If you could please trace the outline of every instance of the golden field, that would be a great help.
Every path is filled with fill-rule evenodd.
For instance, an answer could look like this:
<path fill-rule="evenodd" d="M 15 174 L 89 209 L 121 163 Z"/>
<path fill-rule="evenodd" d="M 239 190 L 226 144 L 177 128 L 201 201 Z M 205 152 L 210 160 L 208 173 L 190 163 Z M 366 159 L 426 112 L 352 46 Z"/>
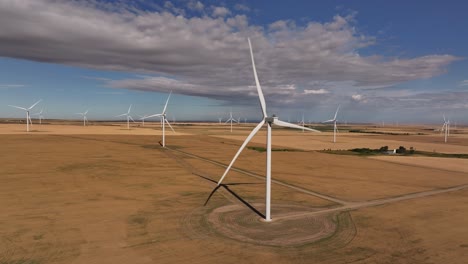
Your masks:
<path fill-rule="evenodd" d="M 331 143 L 332 133 L 326 132 L 320 134 L 273 128 L 273 146 L 283 151 L 273 151 L 272 223 L 263 222 L 265 183 L 265 153 L 246 148 L 221 187 L 212 193 L 217 181 L 253 126 L 248 124 L 235 125 L 232 135 L 227 125 L 209 124 L 174 124 L 175 133 L 166 130 L 167 149 L 162 148 L 157 142 L 162 138 L 159 124 L 149 123 L 145 126 L 133 124 L 129 131 L 123 123 L 97 123 L 84 127 L 72 122 L 52 122 L 52 124 L 33 125 L 32 132 L 26 134 L 24 124 L 0 124 L 2 163 L 0 171 L 0 263 L 262 263 L 465 263 L 468 258 L 468 182 L 467 159 L 411 156 L 378 156 L 338 155 L 318 151 L 325 149 L 376 148 L 387 145 L 391 149 L 403 146 L 431 152 L 468 154 L 468 129 L 458 128 L 445 144 L 440 133 L 421 126 L 342 128 L 335 144 Z M 265 131 L 261 130 L 249 146 L 263 147 Z M 350 129 L 358 129 L 365 133 L 348 133 Z"/>

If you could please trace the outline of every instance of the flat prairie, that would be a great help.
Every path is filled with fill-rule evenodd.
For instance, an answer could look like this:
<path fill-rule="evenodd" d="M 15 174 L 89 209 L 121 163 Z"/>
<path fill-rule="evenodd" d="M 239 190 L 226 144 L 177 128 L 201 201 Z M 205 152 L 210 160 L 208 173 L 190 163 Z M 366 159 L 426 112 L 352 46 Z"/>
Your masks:
<path fill-rule="evenodd" d="M 468 130 L 459 127 L 445 144 L 439 132 L 424 126 L 378 128 L 366 126 L 342 128 L 335 144 L 331 143 L 332 135 L 329 131 L 320 134 L 284 129 L 273 129 L 272 196 L 272 222 L 263 222 L 265 198 L 265 131 L 261 131 L 241 154 L 223 183 L 218 186 L 217 182 L 253 126 L 249 124 L 236 125 L 232 134 L 228 125 L 208 124 L 174 124 L 175 133 L 166 130 L 167 149 L 160 146 L 161 132 L 158 123 L 133 124 L 129 131 L 123 123 L 95 123 L 84 128 L 77 122 L 53 122 L 41 125 L 34 124 L 30 133 L 24 132 L 26 126 L 17 124 L 0 124 L 0 144 L 2 149 L 0 175 L 0 264 L 33 263 L 461 263 L 468 259 L 468 182 L 467 159 L 402 156 L 379 156 L 339 155 L 317 151 L 326 149 L 375 148 L 383 146 L 394 148 L 401 146 L 442 153 L 468 154 Z"/>

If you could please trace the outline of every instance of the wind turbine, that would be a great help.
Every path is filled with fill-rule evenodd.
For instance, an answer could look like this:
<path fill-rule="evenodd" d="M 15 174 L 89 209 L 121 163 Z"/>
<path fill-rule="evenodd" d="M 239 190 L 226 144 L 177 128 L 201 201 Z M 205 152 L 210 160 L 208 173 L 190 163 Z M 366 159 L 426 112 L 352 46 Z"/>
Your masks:
<path fill-rule="evenodd" d="M 231 108 L 230 117 L 225 123 L 230 122 L 231 127 L 230 130 L 232 134 L 232 123 L 233 121 L 236 122 L 238 121 L 234 119 L 232 115 L 232 110 Z"/>
<path fill-rule="evenodd" d="M 334 118 L 323 122 L 321 123 L 333 123 L 334 127 L 334 132 L 333 143 L 336 143 L 336 132 L 338 131 L 337 126 L 337 116 L 340 106 L 341 105 L 339 105 L 335 113 Z"/>
<path fill-rule="evenodd" d="M 28 108 L 27 108 L 11 105 L 8 106 L 16 108 L 26 111 L 26 118 L 27 128 L 27 132 L 29 132 L 29 127 L 30 123 L 32 126 L 32 123 L 30 115 L 30 110 L 39 103 L 42 99 L 41 99 L 35 103 Z"/>
<path fill-rule="evenodd" d="M 254 128 L 241 146 L 221 178 L 217 184 L 219 186 L 244 148 L 258 131 L 262 128 L 264 124 L 267 124 L 267 144 L 266 175 L 266 206 L 265 221 L 271 221 L 271 209 L 270 211 L 271 203 L 271 149 L 272 141 L 271 137 L 272 131 L 272 124 L 278 125 L 278 126 L 310 130 L 308 131 L 321 132 L 316 130 L 302 127 L 298 125 L 293 124 L 279 120 L 275 115 L 269 116 L 266 110 L 266 104 L 256 71 L 252 48 L 251 43 L 249 38 L 248 40 L 253 70 L 256 85 L 260 103 L 263 116 L 263 118 L 258 125 Z"/>
<path fill-rule="evenodd" d="M 302 119 L 299 124 L 300 126 L 305 127 L 304 114 L 303 112 L 302 117 Z M 304 129 L 302 129 L 302 132 L 304 132 Z"/>
<path fill-rule="evenodd" d="M 137 115 L 141 118 L 138 120 L 142 120 L 142 126 L 146 125 L 145 124 L 145 119 L 149 118 L 148 117 L 148 115 L 146 114 L 142 116 L 141 115 Z"/>
<path fill-rule="evenodd" d="M 130 115 L 130 113 L 132 105 L 131 104 L 127 112 L 127 113 L 122 114 L 115 117 L 126 116 L 127 118 L 127 129 L 130 129 L 129 125 L 129 121 L 132 120 L 134 122 L 135 122 L 133 118 Z"/>
<path fill-rule="evenodd" d="M 219 120 L 219 124 L 221 124 L 222 118 L 220 117 L 217 119 Z"/>
<path fill-rule="evenodd" d="M 41 125 L 42 123 L 42 119 L 45 117 L 41 114 L 43 113 L 43 109 L 41 109 L 41 111 L 37 113 L 31 114 L 34 115 L 38 115 L 38 117 Z"/>
<path fill-rule="evenodd" d="M 87 122 L 89 123 L 87 118 L 86 116 L 89 110 L 89 109 L 84 112 L 82 113 L 75 113 L 78 115 L 82 115 L 83 117 L 83 126 L 86 126 L 86 122 Z"/>
<path fill-rule="evenodd" d="M 447 140 L 447 139 L 449 135 L 450 131 L 450 120 L 445 118 L 445 115 L 443 115 L 444 121 L 444 123 L 442 127 L 441 131 L 444 131 L 445 141 L 446 144 Z"/>
<path fill-rule="evenodd" d="M 172 93 L 172 91 L 171 91 L 168 97 L 166 102 L 162 113 L 153 115 L 147 116 L 147 118 L 154 117 L 160 117 L 161 119 L 162 129 L 163 135 L 162 142 L 162 146 L 165 147 L 165 123 L 167 123 L 173 132 L 175 132 L 174 130 L 166 118 L 166 111 L 168 103 Z"/>

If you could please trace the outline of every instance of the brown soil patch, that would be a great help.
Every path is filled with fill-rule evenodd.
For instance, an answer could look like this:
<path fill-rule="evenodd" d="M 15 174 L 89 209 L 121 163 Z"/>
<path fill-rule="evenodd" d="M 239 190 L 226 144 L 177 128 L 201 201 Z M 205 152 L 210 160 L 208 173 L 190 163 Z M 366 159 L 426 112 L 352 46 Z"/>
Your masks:
<path fill-rule="evenodd" d="M 208 221 L 216 231 L 225 236 L 239 241 L 257 244 L 273 246 L 297 246 L 314 242 L 333 235 L 337 227 L 336 223 L 332 219 L 334 217 L 327 215 L 322 215 L 311 217 L 304 217 L 300 219 L 284 220 L 273 220 L 267 224 L 257 215 L 253 214 L 239 205 L 227 205 L 229 206 L 218 207 L 209 214 Z M 287 212 L 294 212 L 313 211 L 313 209 L 296 206 L 274 204 L 274 213 L 279 216 Z M 261 204 L 254 204 L 254 206 L 264 209 Z"/>

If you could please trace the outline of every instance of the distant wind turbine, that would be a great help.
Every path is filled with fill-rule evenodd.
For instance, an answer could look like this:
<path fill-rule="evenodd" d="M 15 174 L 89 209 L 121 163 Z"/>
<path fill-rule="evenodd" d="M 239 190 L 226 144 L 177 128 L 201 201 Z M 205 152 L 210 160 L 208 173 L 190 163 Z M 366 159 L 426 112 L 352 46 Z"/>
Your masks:
<path fill-rule="evenodd" d="M 322 123 L 333 123 L 334 127 L 334 132 L 333 143 L 336 143 L 336 132 L 338 131 L 337 124 L 337 116 L 340 106 L 341 105 L 339 105 L 336 111 L 333 119 L 327 120 Z"/>
<path fill-rule="evenodd" d="M 27 132 L 29 132 L 29 127 L 31 123 L 32 126 L 32 123 L 30 115 L 30 110 L 39 103 L 42 99 L 41 99 L 35 103 L 28 108 L 27 108 L 11 105 L 8 106 L 16 108 L 26 111 L 26 120 L 27 128 Z"/>
<path fill-rule="evenodd" d="M 42 108 L 41 111 L 37 113 L 31 114 L 34 115 L 38 115 L 39 121 L 41 125 L 42 123 L 42 119 L 44 119 L 44 118 L 43 114 L 42 116 L 43 110 Z"/>
<path fill-rule="evenodd" d="M 221 183 L 242 151 L 245 147 L 250 141 L 257 132 L 262 128 L 264 124 L 267 124 L 267 148 L 266 155 L 267 153 L 266 172 L 266 206 L 265 221 L 271 221 L 270 209 L 271 205 L 271 147 L 272 141 L 271 137 L 272 131 L 272 125 L 274 124 L 279 126 L 300 129 L 305 129 L 310 131 L 319 132 L 319 131 L 312 129 L 303 127 L 293 124 L 279 120 L 275 115 L 269 116 L 266 110 L 266 104 L 256 71 L 252 48 L 251 43 L 249 38 L 248 40 L 253 70 L 256 85 L 260 103 L 263 116 L 263 118 L 258 125 L 254 128 L 241 146 L 221 178 L 218 182 L 218 187 Z"/>
<path fill-rule="evenodd" d="M 132 120 L 134 122 L 135 122 L 133 118 L 130 115 L 130 113 L 132 105 L 131 104 L 127 112 L 127 113 L 122 114 L 115 117 L 117 117 L 126 116 L 127 120 L 127 129 L 130 129 L 129 125 L 129 121 Z"/>
<path fill-rule="evenodd" d="M 230 130 L 231 134 L 232 132 L 232 125 L 233 121 L 236 122 L 238 121 L 234 119 L 232 114 L 232 110 L 230 111 L 230 115 L 229 119 L 224 123 L 230 122 L 230 127 L 231 125 Z"/>
<path fill-rule="evenodd" d="M 443 115 L 444 123 L 442 127 L 441 132 L 443 131 L 444 132 L 445 142 L 446 144 L 447 142 L 448 137 L 450 134 L 450 120 L 448 119 L 446 119 L 445 115 Z"/>
<path fill-rule="evenodd" d="M 166 117 L 166 112 L 169 100 L 171 96 L 172 92 L 171 90 L 166 102 L 162 113 L 158 114 L 151 115 L 146 118 L 155 117 L 159 117 L 161 118 L 162 130 L 162 146 L 165 147 L 165 124 L 166 122 L 174 133 L 176 132 L 174 130 L 168 121 Z"/>
<path fill-rule="evenodd" d="M 75 113 L 78 115 L 82 115 L 83 117 L 83 126 L 86 126 L 87 121 L 89 123 L 87 118 L 86 116 L 89 110 L 89 109 L 84 112 L 82 113 Z"/>

